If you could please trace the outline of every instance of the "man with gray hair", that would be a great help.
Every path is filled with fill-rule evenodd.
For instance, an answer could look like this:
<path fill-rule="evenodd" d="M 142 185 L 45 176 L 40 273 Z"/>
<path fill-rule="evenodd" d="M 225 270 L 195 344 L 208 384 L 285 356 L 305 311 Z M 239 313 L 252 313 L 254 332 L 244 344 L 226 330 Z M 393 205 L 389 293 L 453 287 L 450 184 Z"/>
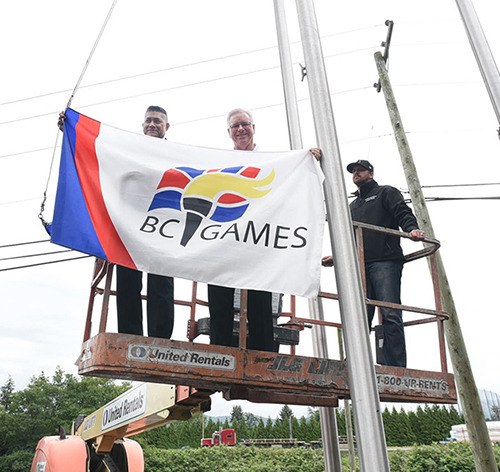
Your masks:
<path fill-rule="evenodd" d="M 275 351 L 273 332 L 272 303 L 272 292 L 248 290 L 247 312 L 249 339 L 248 348 L 265 351 Z M 212 285 L 208 285 L 208 297 L 210 317 L 210 344 L 229 346 L 233 345 L 234 300 L 235 288 Z M 227 117 L 228 134 L 233 141 L 235 151 L 253 151 L 258 148 L 254 142 L 255 126 L 252 115 L 249 111 L 238 108 L 230 111 Z"/>
<path fill-rule="evenodd" d="M 273 294 L 277 305 L 281 305 L 281 295 L 259 290 L 248 290 L 247 311 L 249 339 L 248 348 L 265 351 L 277 351 L 279 345 L 274 342 L 273 327 Z M 230 346 L 233 345 L 234 298 L 235 288 L 208 285 L 208 296 L 210 316 L 210 340 L 211 344 Z M 228 133 L 234 144 L 234 151 L 257 151 L 258 147 L 254 141 L 255 127 L 252 113 L 241 108 L 237 108 L 230 111 L 227 116 L 227 127 Z M 314 148 L 309 150 L 315 158 L 319 160 L 322 152 L 318 148 Z"/>

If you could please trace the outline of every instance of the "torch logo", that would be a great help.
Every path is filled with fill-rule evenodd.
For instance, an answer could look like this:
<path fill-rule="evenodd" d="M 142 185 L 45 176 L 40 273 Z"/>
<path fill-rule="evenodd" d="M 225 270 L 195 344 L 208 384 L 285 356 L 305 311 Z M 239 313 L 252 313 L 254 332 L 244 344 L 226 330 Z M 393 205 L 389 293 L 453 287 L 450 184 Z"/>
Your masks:
<path fill-rule="evenodd" d="M 268 186 L 273 182 L 275 174 L 274 169 L 265 177 L 257 179 L 262 169 L 255 167 L 238 166 L 230 168 L 203 170 L 186 167 L 180 167 L 166 170 L 158 186 L 148 211 L 160 208 L 168 208 L 186 212 L 186 221 L 181 241 L 181 246 L 186 246 L 202 222 L 204 217 L 217 222 L 227 222 L 237 220 L 245 213 L 250 204 L 250 199 L 261 198 L 268 194 L 271 190 Z"/>

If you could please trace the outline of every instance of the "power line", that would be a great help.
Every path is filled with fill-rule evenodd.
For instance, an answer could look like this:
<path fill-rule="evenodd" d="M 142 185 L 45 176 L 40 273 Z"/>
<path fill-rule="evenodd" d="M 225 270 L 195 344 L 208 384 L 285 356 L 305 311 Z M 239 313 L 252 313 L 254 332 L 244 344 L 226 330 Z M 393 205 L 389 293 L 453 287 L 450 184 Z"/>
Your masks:
<path fill-rule="evenodd" d="M 35 197 L 17 200 L 13 200 L 4 202 L 0 202 L 0 206 L 12 205 L 14 204 L 23 203 L 31 201 L 40 201 L 40 196 L 36 197 Z M 54 195 L 49 195 L 52 196 Z"/>
<path fill-rule="evenodd" d="M 69 252 L 73 252 L 73 250 L 71 249 L 65 249 L 63 250 L 55 251 L 40 253 L 23 255 L 19 256 L 12 256 L 8 257 L 0 258 L 0 261 L 12 260 L 26 258 L 36 257 L 49 255 Z"/>
<path fill-rule="evenodd" d="M 500 183 L 489 182 L 487 183 L 476 183 L 456 184 L 452 184 L 434 185 L 422 186 L 422 188 L 438 188 L 459 187 L 466 187 L 479 186 L 500 185 Z"/>
<path fill-rule="evenodd" d="M 51 147 L 47 147 L 41 148 L 25 151 L 18 152 L 2 155 L 0 155 L 0 158 L 13 157 L 15 156 L 27 154 L 34 153 L 42 151 L 51 150 L 53 149 L 52 146 Z"/>
<path fill-rule="evenodd" d="M 236 57 L 257 52 L 261 52 L 277 48 L 272 46 L 234 54 L 203 60 L 193 62 L 161 69 L 115 78 L 82 86 L 79 88 L 89 88 L 131 79 L 143 77 L 160 73 L 168 72 L 184 68 L 208 63 L 212 62 Z M 2 103 L 0 105 L 12 104 L 39 98 L 43 98 L 48 96 L 70 92 L 72 89 L 66 89 L 64 90 L 56 91 L 29 97 L 14 100 Z"/>
<path fill-rule="evenodd" d="M 193 62 L 167 68 L 150 71 L 116 78 L 85 85 L 80 87 L 81 89 L 94 87 L 147 76 L 185 68 L 217 61 L 268 50 L 275 49 L 275 46 L 272 46 L 239 53 Z M 438 86 L 461 85 L 478 83 L 478 81 L 454 81 L 452 82 L 407 83 L 397 84 L 401 87 L 416 86 Z M 60 90 L 0 103 L 0 105 L 6 105 L 13 104 L 59 94 L 70 92 L 71 89 Z M 350 50 L 324 56 L 324 59 L 365 51 L 376 49 L 381 46 L 375 45 L 367 47 Z M 27 119 L 31 119 L 43 117 L 57 112 L 52 112 L 8 121 L 0 122 L 0 124 L 8 124 Z M 398 47 L 447 44 L 454 44 L 456 43 L 438 42 L 429 43 L 399 44 Z M 123 100 L 140 96 L 143 94 L 120 98 Z M 228 77 L 222 77 L 218 79 L 210 79 L 208 82 L 215 80 L 223 80 Z M 97 105 L 102 103 L 95 103 L 97 104 L 86 105 L 87 107 Z M 199 82 L 191 85 L 198 85 L 205 82 Z M 289 44 L 300 44 L 297 41 Z M 334 34 L 323 37 L 336 36 Z M 252 73 L 255 71 L 251 71 L 247 73 Z M 237 75 L 246 75 L 244 73 Z M 149 93 L 158 93 L 156 91 Z M 190 86 L 190 84 L 184 86 Z M 118 99 L 112 100 L 117 101 Z M 148 94 L 148 92 L 143 93 Z"/>
<path fill-rule="evenodd" d="M 272 50 L 277 48 L 277 46 L 268 46 L 265 47 L 217 57 L 178 65 L 167 68 L 158 69 L 151 71 L 129 75 L 81 86 L 80 88 L 89 88 L 93 87 L 147 76 L 195 66 L 251 54 Z M 71 92 L 73 89 L 65 89 L 63 90 L 55 91 L 28 97 L 25 97 L 1 103 L 0 105 L 8 105 L 17 103 L 64 93 Z M 383 26 L 383 24 L 362 27 L 322 36 L 323 39 L 350 33 L 372 29 Z M 290 45 L 299 45 L 300 41 L 290 42 Z M 350 52 L 357 52 L 361 50 L 354 50 Z M 347 54 L 350 51 L 338 54 Z"/>
<path fill-rule="evenodd" d="M 77 107 L 80 109 L 131 99 L 153 94 L 171 91 L 189 87 L 202 85 L 215 82 L 222 80 L 226 80 L 238 77 L 279 69 L 279 65 L 268 67 L 267 68 L 257 69 L 229 75 L 217 77 L 187 84 L 184 84 L 172 87 L 143 92 L 141 93 L 116 98 L 84 105 Z M 14 119 L 0 122 L 0 125 L 10 124 L 27 120 L 51 116 L 59 113 L 59 110 Z M 333 57 L 366 50 L 372 50 L 377 48 L 380 46 L 373 46 L 366 48 L 362 48 L 330 55 L 324 56 L 325 59 Z M 371 86 L 367 86 L 339 92 L 334 92 L 334 94 L 350 93 L 350 92 L 372 88 Z M 0 156 L 0 157 L 9 157 L 7 156 Z"/>
<path fill-rule="evenodd" d="M 18 243 L 13 243 L 5 245 L 1 245 L 0 248 L 0 249 L 5 248 L 20 246 L 34 244 L 42 243 L 46 242 L 50 242 L 50 239 L 43 239 L 45 240 L 40 240 L 30 241 Z"/>
<path fill-rule="evenodd" d="M 429 202 L 458 201 L 479 200 L 500 200 L 500 196 L 480 196 L 476 197 L 425 197 L 425 200 Z M 0 272 L 21 269 L 34 267 L 44 265 L 70 261 L 86 258 L 95 256 L 89 255 L 80 256 L 71 258 L 54 260 L 45 262 L 12 267 L 0 269 Z M 76 252 L 71 249 L 64 249 L 64 250 L 41 253 L 27 255 L 6 257 L 7 258 L 0 258 L 0 261 L 19 259 L 70 252 Z M 47 240 L 27 241 L 29 242 L 16 243 L 0 246 L 0 249 L 5 248 L 49 242 L 48 238 Z M 463 186 L 494 185 L 500 185 L 496 183 L 488 183 L 484 184 L 463 184 Z M 432 186 L 427 186 L 432 188 L 441 187 L 457 187 L 462 185 L 436 185 Z M 411 199 L 405 199 L 406 203 L 411 203 Z M 348 198 L 354 198 L 354 195 L 349 195 Z"/>
<path fill-rule="evenodd" d="M 244 75 L 277 69 L 277 65 L 272 67 L 241 73 L 194 83 L 177 86 L 169 88 L 146 92 L 125 97 L 121 97 L 100 102 L 80 106 L 79 109 L 105 104 L 138 97 L 182 88 L 206 83 Z M 223 117 L 226 114 L 218 114 L 216 115 L 207 116 L 195 119 L 178 122 L 174 125 L 178 126 L 211 119 Z M 41 151 L 52 150 L 54 147 L 46 147 L 33 150 L 2 155 L 0 157 L 1 158 L 13 157 L 27 153 L 32 153 Z M 48 113 L 27 117 L 5 122 L 0 122 L 0 125 L 10 123 L 21 121 L 25 119 L 29 119 L 58 114 L 59 112 L 54 111 Z M 331 93 L 331 95 L 340 95 L 357 91 L 372 89 L 372 86 L 366 86 L 357 88 L 349 89 Z M 258 107 L 254 107 L 253 110 L 258 110 L 270 108 L 283 105 L 283 102 Z M 309 100 L 309 97 L 297 100 L 300 102 Z"/>
<path fill-rule="evenodd" d="M 63 262 L 73 261 L 76 260 L 92 257 L 94 256 L 89 255 L 85 255 L 83 256 L 79 256 L 77 257 L 51 261 L 40 263 L 31 264 L 0 269 L 0 272 L 8 271 L 13 270 L 28 268 L 45 265 Z"/>
<path fill-rule="evenodd" d="M 175 90 L 177 90 L 193 86 L 202 85 L 209 83 L 256 73 L 268 71 L 280 68 L 277 66 L 271 66 L 273 67 L 264 68 L 230 75 L 208 79 L 196 82 L 165 88 L 140 93 L 108 100 L 102 101 L 80 106 L 79 109 L 88 108 L 94 106 L 101 105 L 143 96 Z M 0 125 L 10 124 L 13 123 L 57 114 L 61 111 L 52 111 L 36 115 L 0 122 Z"/>
<path fill-rule="evenodd" d="M 447 201 L 456 201 L 477 200 L 500 200 L 500 196 L 482 196 L 484 197 L 479 196 L 477 197 L 425 197 L 425 200 L 430 202 Z"/>

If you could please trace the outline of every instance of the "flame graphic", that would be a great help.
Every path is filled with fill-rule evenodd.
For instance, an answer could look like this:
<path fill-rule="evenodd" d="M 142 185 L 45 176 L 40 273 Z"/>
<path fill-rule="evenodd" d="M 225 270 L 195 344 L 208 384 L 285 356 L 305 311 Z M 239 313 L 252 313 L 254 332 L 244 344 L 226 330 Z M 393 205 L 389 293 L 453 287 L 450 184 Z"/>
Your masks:
<path fill-rule="evenodd" d="M 258 168 L 240 166 L 231 168 L 203 170 L 183 167 L 168 170 L 164 173 L 148 211 L 158 208 L 170 208 L 187 212 L 185 228 L 181 240 L 181 245 L 185 246 L 195 233 L 204 218 L 219 222 L 233 221 L 241 217 L 249 207 L 249 199 L 261 198 L 269 193 L 271 189 L 260 189 L 268 186 L 273 182 L 275 175 L 274 169 L 264 178 L 257 180 L 256 178 L 262 170 Z"/>

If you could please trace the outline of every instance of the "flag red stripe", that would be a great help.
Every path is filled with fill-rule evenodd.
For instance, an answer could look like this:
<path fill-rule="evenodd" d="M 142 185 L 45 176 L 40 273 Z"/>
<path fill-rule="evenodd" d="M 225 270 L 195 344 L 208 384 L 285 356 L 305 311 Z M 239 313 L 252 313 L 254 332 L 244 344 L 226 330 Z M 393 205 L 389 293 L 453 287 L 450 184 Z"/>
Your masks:
<path fill-rule="evenodd" d="M 135 269 L 136 267 L 131 257 L 120 238 L 111 220 L 103 198 L 99 174 L 99 166 L 95 143 L 100 131 L 100 122 L 91 119 L 81 114 L 76 129 L 75 160 L 83 193 L 95 231 L 109 261 Z"/>

